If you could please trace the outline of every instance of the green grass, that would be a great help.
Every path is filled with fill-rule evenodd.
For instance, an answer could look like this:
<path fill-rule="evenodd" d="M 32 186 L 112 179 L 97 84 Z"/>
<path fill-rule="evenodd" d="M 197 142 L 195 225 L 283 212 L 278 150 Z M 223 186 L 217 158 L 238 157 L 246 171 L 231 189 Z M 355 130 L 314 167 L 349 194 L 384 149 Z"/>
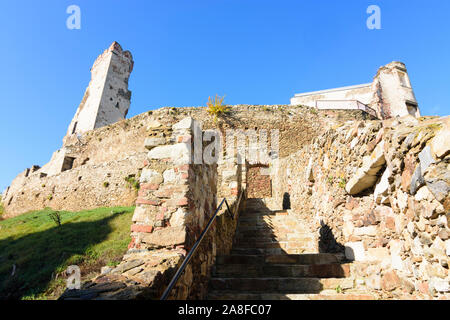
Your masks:
<path fill-rule="evenodd" d="M 117 207 L 113 208 L 102 208 L 77 212 L 59 212 L 61 219 L 60 228 L 51 217 L 52 209 L 33 212 L 16 217 L 0 221 L 0 299 L 55 299 L 64 291 L 66 283 L 65 271 L 69 265 L 79 265 L 83 279 L 89 278 L 99 271 L 102 266 L 118 264 L 125 252 L 130 241 L 130 232 L 131 218 L 135 207 Z M 15 275 L 11 275 L 15 264 Z"/>
<path fill-rule="evenodd" d="M 0 197 L 0 221 L 1 219 L 1 218 L 4 213 L 4 208 L 1 201 L 2 201 L 1 195 Z"/>

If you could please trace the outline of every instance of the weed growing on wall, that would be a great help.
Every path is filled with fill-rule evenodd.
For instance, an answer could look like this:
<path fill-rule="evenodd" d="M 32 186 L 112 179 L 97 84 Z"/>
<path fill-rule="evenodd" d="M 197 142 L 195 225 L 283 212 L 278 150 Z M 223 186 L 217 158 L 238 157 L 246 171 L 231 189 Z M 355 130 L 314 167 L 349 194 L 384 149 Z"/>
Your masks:
<path fill-rule="evenodd" d="M 212 100 L 210 96 L 208 99 L 207 106 L 208 107 L 207 112 L 214 117 L 214 121 L 217 121 L 219 117 L 221 117 L 230 112 L 230 107 L 226 105 L 223 104 L 224 98 L 225 97 L 219 97 L 217 94 L 216 97 Z"/>
<path fill-rule="evenodd" d="M 130 188 L 134 188 L 136 191 L 139 190 L 140 187 L 139 182 L 134 176 L 128 176 L 124 178 L 127 183 L 127 186 Z"/>

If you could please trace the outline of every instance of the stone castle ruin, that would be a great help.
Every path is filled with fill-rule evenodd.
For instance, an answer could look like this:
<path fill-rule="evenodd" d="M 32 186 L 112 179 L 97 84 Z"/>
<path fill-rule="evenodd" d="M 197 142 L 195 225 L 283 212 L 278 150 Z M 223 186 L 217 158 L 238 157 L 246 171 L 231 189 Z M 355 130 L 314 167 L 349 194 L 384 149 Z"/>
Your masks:
<path fill-rule="evenodd" d="M 394 62 L 380 68 L 372 84 L 294 95 L 290 105 L 255 106 L 243 105 L 230 106 L 230 112 L 216 120 L 203 108 L 160 108 L 125 120 L 131 96 L 127 83 L 133 64 L 131 54 L 115 43 L 95 61 L 90 84 L 63 141 L 63 147 L 54 154 L 50 163 L 40 168 L 35 166 L 18 175 L 2 197 L 8 217 L 48 207 L 58 210 L 77 210 L 120 205 L 136 205 L 131 228 L 131 242 L 121 264 L 114 268 L 103 268 L 99 276 L 84 283 L 82 290 L 69 290 L 61 298 L 80 299 L 117 299 L 158 298 L 210 219 L 221 200 L 225 197 L 235 218 L 224 207 L 169 297 L 187 299 L 286 299 L 449 298 L 450 214 L 450 118 L 422 117 L 403 63 Z M 222 155 L 217 162 L 194 161 L 198 155 L 208 153 L 217 138 L 221 142 L 217 151 Z M 267 147 L 268 162 L 251 158 L 252 142 L 256 139 L 258 150 Z"/>

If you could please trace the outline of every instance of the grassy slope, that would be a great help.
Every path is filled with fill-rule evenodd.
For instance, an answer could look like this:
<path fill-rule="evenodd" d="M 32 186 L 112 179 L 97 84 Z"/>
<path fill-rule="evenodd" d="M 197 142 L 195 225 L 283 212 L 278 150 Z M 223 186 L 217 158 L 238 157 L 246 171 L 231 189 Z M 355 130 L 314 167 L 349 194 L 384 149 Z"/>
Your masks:
<path fill-rule="evenodd" d="M 2 198 L 0 194 L 0 220 L 2 220 L 2 216 L 4 212 L 4 210 L 1 200 L 2 202 Z"/>
<path fill-rule="evenodd" d="M 78 265 L 81 269 L 83 279 L 93 276 L 93 273 L 98 272 L 101 266 L 117 264 L 125 252 L 130 241 L 130 229 L 133 207 L 117 207 L 115 208 L 106 208 L 77 212 L 60 212 L 62 224 L 59 228 L 49 216 L 50 210 L 33 212 L 9 219 L 0 222 L 0 299 L 48 299 L 57 298 L 65 288 L 65 271 L 69 265 Z M 11 276 L 15 264 L 16 268 L 15 275 Z"/>

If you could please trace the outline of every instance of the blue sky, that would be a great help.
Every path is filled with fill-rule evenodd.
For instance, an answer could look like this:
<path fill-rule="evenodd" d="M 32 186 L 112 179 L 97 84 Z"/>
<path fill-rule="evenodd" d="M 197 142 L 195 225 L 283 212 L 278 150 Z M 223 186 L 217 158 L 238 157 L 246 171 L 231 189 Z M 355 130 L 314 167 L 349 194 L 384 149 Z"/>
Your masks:
<path fill-rule="evenodd" d="M 133 92 L 129 117 L 163 106 L 204 106 L 209 95 L 225 95 L 227 104 L 288 104 L 291 96 L 295 93 L 370 82 L 378 67 L 397 59 L 406 63 L 423 115 L 450 115 L 450 26 L 448 22 L 450 0 L 344 0 L 290 0 L 163 0 L 159 1 L 117 0 L 50 0 L 10 1 L 2 0 L 0 4 L 0 65 L 2 72 L 0 79 L 1 101 L 0 131 L 2 155 L 0 159 L 0 189 L 5 188 L 18 173 L 34 164 L 43 165 L 62 144 L 62 139 L 90 80 L 90 69 L 96 57 L 115 40 L 134 55 L 135 67 L 129 82 L 129 89 Z M 370 30 L 366 27 L 367 7 L 373 3 L 381 8 L 382 30 Z M 81 30 L 66 29 L 67 7 L 73 3 L 81 8 Z"/>

